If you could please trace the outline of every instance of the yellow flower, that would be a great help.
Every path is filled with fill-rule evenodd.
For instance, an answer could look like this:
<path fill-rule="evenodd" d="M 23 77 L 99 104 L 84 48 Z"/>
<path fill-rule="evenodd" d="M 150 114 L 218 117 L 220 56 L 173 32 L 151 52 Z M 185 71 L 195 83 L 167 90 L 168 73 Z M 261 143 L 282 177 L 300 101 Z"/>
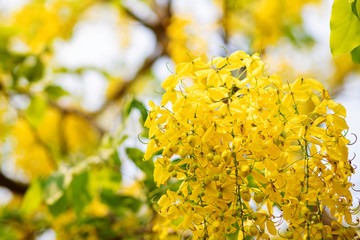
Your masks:
<path fill-rule="evenodd" d="M 344 107 L 330 99 L 326 90 L 321 83 L 313 79 L 298 79 L 292 84 L 282 84 L 282 80 L 276 75 L 266 76 L 263 72 L 263 63 L 257 54 L 250 56 L 244 52 L 238 51 L 225 58 L 215 58 L 211 63 L 204 63 L 199 59 L 177 65 L 175 74 L 167 78 L 162 86 L 166 90 L 160 106 L 150 103 L 151 110 L 145 125 L 150 128 L 150 140 L 145 158 L 150 158 L 157 150 L 163 150 L 163 156 L 156 159 L 155 164 L 154 177 L 158 186 L 167 184 L 170 178 L 181 179 L 182 183 L 177 190 L 168 190 L 158 202 L 161 215 L 166 219 L 177 219 L 178 225 L 172 227 L 177 230 L 191 230 L 195 239 L 212 237 L 218 240 L 233 232 L 239 231 L 239 237 L 258 235 L 259 239 L 268 239 L 269 235 L 265 231 L 272 235 L 277 235 L 276 225 L 283 220 L 290 226 L 288 233 L 298 239 L 308 236 L 312 239 L 330 234 L 319 227 L 312 227 L 311 217 L 321 219 L 322 211 L 310 212 L 315 208 L 322 209 L 324 204 L 341 221 L 351 222 L 351 210 L 352 197 L 349 188 L 353 185 L 348 181 L 354 169 L 348 159 L 347 140 L 343 134 L 348 128 L 345 120 L 346 112 Z M 273 210 L 274 205 L 282 212 L 281 216 L 274 216 Z M 252 201 L 257 201 L 259 208 L 253 208 Z M 190 84 L 186 85 L 181 81 L 186 78 Z M 246 226 L 254 226 L 251 233 Z M 311 103 L 304 111 L 303 105 Z M 267 211 L 262 210 L 266 205 Z"/>

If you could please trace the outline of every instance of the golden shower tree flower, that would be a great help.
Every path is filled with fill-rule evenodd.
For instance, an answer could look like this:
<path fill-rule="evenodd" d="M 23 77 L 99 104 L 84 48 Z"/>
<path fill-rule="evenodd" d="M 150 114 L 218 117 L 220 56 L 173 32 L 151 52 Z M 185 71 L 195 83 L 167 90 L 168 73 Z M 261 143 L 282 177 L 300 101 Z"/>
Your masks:
<path fill-rule="evenodd" d="M 172 228 L 176 230 L 191 230 L 195 239 L 224 239 L 229 234 L 238 234 L 239 240 L 251 235 L 260 239 L 268 239 L 270 235 L 280 235 L 290 239 L 330 239 L 333 233 L 344 239 L 343 235 L 356 233 L 341 226 L 344 221 L 351 225 L 353 212 L 351 208 L 353 200 L 349 188 L 353 186 L 349 179 L 355 171 L 348 157 L 348 141 L 345 137 L 348 127 L 345 120 L 346 110 L 342 105 L 333 101 L 322 84 L 316 80 L 299 78 L 291 84 L 284 82 L 276 75 L 267 76 L 264 72 L 264 64 L 256 53 L 252 57 L 240 50 L 228 56 L 215 58 L 207 64 L 198 59 L 176 65 L 175 74 L 169 76 L 161 85 L 166 91 L 159 106 L 149 102 L 151 108 L 145 126 L 149 128 L 149 142 L 145 158 L 149 158 L 161 149 L 163 154 L 155 160 L 154 178 L 158 185 L 166 185 L 169 179 L 176 179 L 182 183 L 177 191 L 168 190 L 159 200 L 159 212 L 169 224 L 176 222 Z M 331 215 L 335 217 L 332 224 L 338 226 L 336 231 L 322 224 L 325 206 L 330 210 Z M 289 226 L 284 234 L 280 234 L 276 227 L 284 220 Z M 281 215 L 277 216 L 272 212 L 275 207 L 281 211 Z M 304 104 L 312 106 L 304 108 Z"/>

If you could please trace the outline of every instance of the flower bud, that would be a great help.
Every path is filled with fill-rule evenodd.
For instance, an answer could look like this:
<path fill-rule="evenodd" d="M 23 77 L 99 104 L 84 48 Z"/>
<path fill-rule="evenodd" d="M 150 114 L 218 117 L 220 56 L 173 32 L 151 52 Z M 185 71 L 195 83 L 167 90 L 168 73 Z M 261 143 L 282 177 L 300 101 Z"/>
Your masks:
<path fill-rule="evenodd" d="M 214 158 L 214 154 L 213 153 L 209 153 L 208 155 L 207 153 L 207 159 L 209 162 L 213 161 Z"/>
<path fill-rule="evenodd" d="M 331 228 L 335 230 L 339 229 L 340 228 L 340 224 L 334 221 L 332 221 L 331 224 Z"/>
<path fill-rule="evenodd" d="M 181 149 L 180 153 L 180 157 L 182 158 L 186 158 L 188 156 L 188 152 L 186 150 L 182 149 Z"/>
<path fill-rule="evenodd" d="M 189 136 L 188 138 L 188 142 L 191 147 L 195 147 L 196 143 L 196 140 L 194 136 Z"/>
<path fill-rule="evenodd" d="M 260 192 L 256 193 L 253 197 L 254 201 L 259 204 L 263 202 L 265 198 L 265 194 L 263 192 Z"/>
<path fill-rule="evenodd" d="M 169 172 L 173 172 L 175 169 L 176 168 L 172 165 L 169 165 L 167 168 L 168 173 Z"/>
<path fill-rule="evenodd" d="M 205 179 L 205 184 L 207 185 L 211 184 L 212 180 L 213 179 L 209 176 L 208 175 Z"/>
<path fill-rule="evenodd" d="M 301 208 L 301 215 L 306 218 L 309 217 L 310 213 L 310 211 L 308 207 L 304 206 Z"/>
<path fill-rule="evenodd" d="M 220 155 L 215 155 L 214 158 L 213 162 L 212 162 L 215 167 L 218 167 L 221 163 L 222 161 Z"/>
<path fill-rule="evenodd" d="M 171 158 L 173 154 L 167 146 L 163 151 L 162 154 L 165 158 L 166 157 Z"/>
<path fill-rule="evenodd" d="M 288 239 L 293 239 L 294 238 L 294 234 L 293 231 L 288 231 L 285 233 L 285 237 Z"/>
<path fill-rule="evenodd" d="M 244 192 L 246 193 L 242 193 L 241 196 L 242 200 L 246 202 L 249 202 L 251 198 L 251 196 L 249 192 Z"/>
<path fill-rule="evenodd" d="M 255 214 L 250 214 L 248 217 L 249 220 L 254 220 L 255 222 L 258 218 L 259 217 Z"/>
<path fill-rule="evenodd" d="M 226 151 L 222 152 L 221 157 L 223 160 L 223 161 L 228 162 L 226 161 L 230 158 L 231 154 L 229 150 L 224 150 Z"/>
<path fill-rule="evenodd" d="M 328 233 L 327 235 L 326 233 L 325 240 L 333 240 L 334 239 L 332 234 Z"/>
<path fill-rule="evenodd" d="M 220 174 L 219 179 L 221 183 L 225 183 L 227 178 L 227 175 L 223 174 Z"/>
<path fill-rule="evenodd" d="M 245 165 L 241 167 L 240 172 L 240 176 L 243 178 L 245 178 L 249 175 L 250 171 L 250 167 L 247 165 Z"/>
<path fill-rule="evenodd" d="M 249 231 L 250 236 L 257 236 L 259 232 L 257 228 L 253 223 L 250 227 L 249 225 L 248 233 Z"/>
<path fill-rule="evenodd" d="M 214 232 L 218 232 L 220 228 L 220 222 L 218 221 L 214 221 L 212 225 L 213 229 Z"/>
<path fill-rule="evenodd" d="M 249 188 L 246 186 L 242 186 L 240 190 L 241 194 L 250 193 Z"/>
<path fill-rule="evenodd" d="M 178 152 L 179 148 L 177 145 L 172 145 L 169 149 L 171 153 L 176 154 Z"/>
<path fill-rule="evenodd" d="M 313 226 L 319 231 L 321 231 L 325 228 L 324 227 L 322 223 L 318 223 Z"/>
<path fill-rule="evenodd" d="M 212 176 L 214 177 L 212 178 L 214 181 L 218 181 L 219 180 L 219 176 L 220 175 L 216 174 Z"/>

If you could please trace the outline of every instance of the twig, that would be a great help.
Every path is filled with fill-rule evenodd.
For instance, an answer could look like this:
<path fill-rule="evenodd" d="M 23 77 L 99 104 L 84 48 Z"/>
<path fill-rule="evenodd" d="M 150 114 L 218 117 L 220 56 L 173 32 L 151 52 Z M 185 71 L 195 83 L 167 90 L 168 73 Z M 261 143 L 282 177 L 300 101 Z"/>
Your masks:
<path fill-rule="evenodd" d="M 8 189 L 15 193 L 22 195 L 24 195 L 28 188 L 28 185 L 21 183 L 18 182 L 11 179 L 7 177 L 1 172 L 0 173 L 0 186 L 6 187 Z"/>

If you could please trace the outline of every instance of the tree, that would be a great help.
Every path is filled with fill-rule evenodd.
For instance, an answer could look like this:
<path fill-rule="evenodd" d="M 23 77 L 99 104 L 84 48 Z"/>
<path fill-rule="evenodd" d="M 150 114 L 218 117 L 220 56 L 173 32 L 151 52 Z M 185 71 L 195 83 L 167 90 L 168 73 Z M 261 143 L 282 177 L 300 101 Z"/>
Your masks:
<path fill-rule="evenodd" d="M 235 65 L 233 75 L 243 73 L 238 79 L 247 78 L 249 73 L 259 74 L 262 63 L 256 55 L 250 56 L 236 50 L 241 49 L 251 53 L 260 52 L 262 58 L 271 60 L 273 49 L 281 49 L 283 44 L 290 46 L 300 53 L 308 51 L 316 42 L 304 27 L 301 13 L 308 2 L 316 5 L 318 1 L 292 1 L 288 3 L 278 0 L 235 1 L 231 0 L 202 2 L 170 1 L 67 0 L 31 0 L 12 11 L 2 11 L 0 31 L 0 145 L 1 153 L 0 184 L 11 199 L 0 208 L 0 239 L 33 239 L 44 234 L 53 234 L 59 239 L 127 239 L 190 238 L 195 232 L 184 231 L 194 220 L 185 215 L 180 218 L 164 216 L 165 207 L 173 201 L 166 199 L 174 193 L 185 197 L 184 174 L 191 170 L 198 172 L 202 167 L 185 163 L 183 159 L 188 159 L 188 151 L 174 160 L 165 168 L 158 156 L 163 155 L 165 159 L 184 148 L 163 142 L 157 143 L 154 125 L 155 113 L 168 114 L 168 110 L 143 104 L 150 98 L 159 101 L 160 84 L 163 80 L 156 67 L 169 62 L 169 74 L 173 71 L 176 77 L 186 65 L 182 62 L 195 62 L 202 65 L 204 72 L 196 72 L 201 68 L 183 71 L 184 77 L 189 73 L 206 75 L 225 66 L 221 60 L 244 54 L 244 58 L 260 64 L 250 71 L 250 66 Z M 79 66 L 58 63 L 58 57 L 62 43 L 72 43 L 86 21 L 95 21 L 101 13 L 115 26 L 112 31 L 121 31 L 119 47 L 124 58 L 112 68 L 107 66 L 86 64 Z M 222 181 L 236 172 L 250 184 L 247 192 L 236 184 L 236 191 L 242 194 L 237 203 L 242 216 L 257 218 L 261 226 L 266 225 L 269 232 L 276 235 L 272 220 L 259 213 L 252 215 L 243 208 L 249 197 L 265 203 L 270 210 L 276 203 L 266 188 L 281 188 L 280 180 L 270 183 L 262 170 L 249 164 L 249 169 L 235 168 L 211 176 L 210 183 Z M 305 91 L 311 100 L 301 102 L 298 111 L 312 112 L 321 100 L 331 109 L 339 108 L 331 119 L 326 118 L 324 122 L 330 123 L 337 135 L 332 137 L 342 140 L 341 151 L 345 151 L 347 141 L 340 130 L 347 129 L 343 120 L 344 110 L 340 105 L 332 101 L 322 85 L 303 74 L 306 87 L 310 85 L 321 94 L 318 102 L 309 89 Z M 96 74 L 108 84 L 105 90 L 97 89 L 105 97 L 98 99 L 104 102 L 97 107 L 87 108 L 83 103 L 83 96 L 72 88 L 80 78 L 87 82 L 90 74 Z M 347 54 L 329 61 L 335 66 L 334 74 L 325 77 L 331 96 L 340 91 L 346 75 L 356 70 L 357 66 Z M 247 231 L 255 234 L 254 226 L 237 226 L 231 222 L 226 226 L 212 222 L 211 231 L 227 234 L 227 238 L 234 239 Z M 293 82 L 297 70 L 290 62 L 282 61 L 283 67 L 294 71 L 279 71 L 280 77 L 289 81 L 288 89 L 282 89 L 278 78 L 270 74 L 269 80 L 273 86 L 292 94 Z M 155 40 L 147 53 L 139 54 L 136 65 L 131 61 L 133 45 L 139 43 L 134 37 L 134 32 L 141 32 L 140 37 L 150 36 Z M 161 105 L 166 106 L 166 101 L 175 101 L 179 96 L 170 89 L 174 87 L 170 76 L 163 84 L 165 90 Z M 225 91 L 214 88 L 211 94 L 215 104 L 228 105 Z M 220 154 L 216 152 L 205 152 L 212 161 L 230 161 L 233 156 L 231 151 Z M 290 127 L 306 135 L 305 125 L 316 118 L 295 120 Z M 127 184 L 129 162 L 133 163 L 141 174 Z M 186 146 L 198 146 L 199 139 L 188 132 L 184 142 Z M 354 230 L 338 224 L 338 233 L 347 236 Z M 351 162 L 345 162 L 345 152 L 340 161 L 350 168 L 346 174 L 342 167 L 341 174 L 348 176 L 351 172 Z M 341 185 L 336 191 L 346 194 L 341 199 L 350 198 L 347 188 Z M 217 199 L 227 199 L 226 192 L 215 192 Z M 198 193 L 205 201 L 211 188 Z M 196 8 L 211 9 L 205 17 Z M 347 204 L 344 209 L 347 222 L 351 222 Z M 306 141 L 297 145 L 306 149 L 316 143 L 305 145 Z M 301 202 L 311 212 L 317 207 Z M 233 94 L 240 93 L 240 86 L 232 87 Z M 281 234 L 295 233 L 301 228 L 295 228 Z M 92 52 L 105 46 L 90 46 Z M 145 147 L 140 142 L 148 143 L 148 150 L 144 153 Z M 265 227 L 256 227 L 257 234 Z M 249 130 L 255 127 L 247 122 Z M 323 111 L 323 104 L 316 111 Z M 213 58 L 216 54 L 225 58 Z M 208 220 L 202 218 L 205 227 Z M 255 92 L 264 90 L 254 88 Z M 221 213 L 215 212 L 220 219 Z M 225 213 L 224 219 L 229 219 Z"/>

